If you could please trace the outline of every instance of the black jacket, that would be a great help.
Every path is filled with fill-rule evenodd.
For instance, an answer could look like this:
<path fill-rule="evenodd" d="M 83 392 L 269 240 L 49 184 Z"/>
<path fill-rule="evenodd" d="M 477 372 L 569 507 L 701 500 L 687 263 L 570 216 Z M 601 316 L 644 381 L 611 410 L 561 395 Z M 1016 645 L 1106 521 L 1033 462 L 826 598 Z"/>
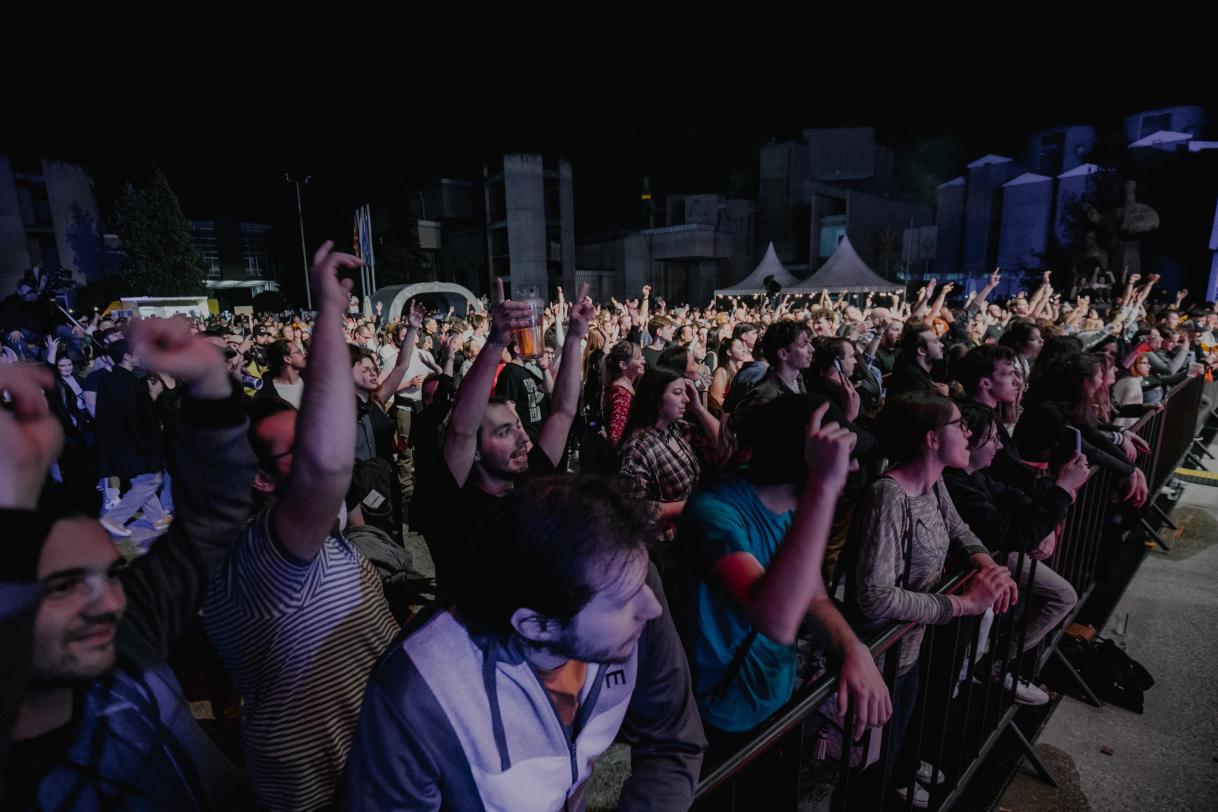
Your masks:
<path fill-rule="evenodd" d="M 1061 404 L 1046 400 L 1027 407 L 1021 415 L 1015 429 L 1015 440 L 1023 459 L 1039 462 L 1062 462 L 1072 454 L 1074 441 L 1069 417 Z M 1094 426 L 1077 426 L 1082 435 L 1082 451 L 1091 464 L 1105 467 L 1122 477 L 1132 474 L 1135 469 L 1134 464 L 1127 459 L 1122 450 L 1105 437 Z"/>
<path fill-rule="evenodd" d="M 887 397 L 890 399 L 909 392 L 920 391 L 933 391 L 935 383 L 930 374 L 915 362 L 899 362 L 887 383 Z"/>
<path fill-rule="evenodd" d="M 165 468 L 163 436 L 159 411 L 149 392 L 147 383 L 125 368 L 117 365 L 111 373 L 102 377 L 98 386 L 95 431 L 99 470 L 101 476 L 117 476 L 129 479 L 139 475 L 160 472 Z"/>
<path fill-rule="evenodd" d="M 943 478 L 957 512 L 992 553 L 1028 552 L 1036 547 L 1065 517 L 1071 504 L 1071 498 L 1065 490 L 1055 485 L 1047 488 L 1043 498 L 1034 501 L 1021 490 L 1007 486 L 991 478 L 985 470 L 969 474 L 963 469 L 944 469 Z"/>

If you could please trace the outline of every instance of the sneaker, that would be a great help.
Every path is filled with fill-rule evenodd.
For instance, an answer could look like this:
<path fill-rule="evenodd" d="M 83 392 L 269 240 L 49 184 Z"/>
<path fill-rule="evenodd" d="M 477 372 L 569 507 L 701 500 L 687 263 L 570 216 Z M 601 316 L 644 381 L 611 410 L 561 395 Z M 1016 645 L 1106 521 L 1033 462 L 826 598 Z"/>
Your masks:
<path fill-rule="evenodd" d="M 920 784 L 915 782 L 913 786 L 913 798 L 912 807 L 916 809 L 925 809 L 929 807 L 930 796 L 929 792 Z M 907 787 L 903 786 L 895 790 L 897 796 L 901 799 L 902 803 L 906 803 L 907 793 Z"/>
<path fill-rule="evenodd" d="M 110 535 L 124 538 L 132 536 L 132 531 L 124 526 L 120 525 L 106 517 L 104 517 L 98 520 L 102 526 Z"/>
<path fill-rule="evenodd" d="M 916 780 L 921 784 L 927 786 L 932 786 L 940 784 L 947 780 L 944 772 L 935 768 L 928 762 L 922 761 L 915 775 Z"/>
<path fill-rule="evenodd" d="M 1023 678 L 1019 678 L 1015 685 L 1015 701 L 1020 704 L 1034 706 L 1047 704 L 1050 700 L 1049 694 L 1038 686 Z M 1003 684 L 1004 690 L 1011 690 L 1013 675 L 1009 673 L 1004 676 Z"/>

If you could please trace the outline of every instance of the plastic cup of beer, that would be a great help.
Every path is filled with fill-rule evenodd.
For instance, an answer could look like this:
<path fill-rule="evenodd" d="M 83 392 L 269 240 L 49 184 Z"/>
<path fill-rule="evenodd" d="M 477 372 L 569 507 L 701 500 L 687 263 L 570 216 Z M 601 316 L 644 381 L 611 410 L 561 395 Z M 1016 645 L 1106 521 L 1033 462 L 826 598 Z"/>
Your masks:
<path fill-rule="evenodd" d="M 540 358 L 544 352 L 543 325 L 542 313 L 544 308 L 536 287 L 521 290 L 522 295 L 520 301 L 528 302 L 530 306 L 530 326 L 512 331 L 518 356 L 524 360 L 535 360 Z"/>

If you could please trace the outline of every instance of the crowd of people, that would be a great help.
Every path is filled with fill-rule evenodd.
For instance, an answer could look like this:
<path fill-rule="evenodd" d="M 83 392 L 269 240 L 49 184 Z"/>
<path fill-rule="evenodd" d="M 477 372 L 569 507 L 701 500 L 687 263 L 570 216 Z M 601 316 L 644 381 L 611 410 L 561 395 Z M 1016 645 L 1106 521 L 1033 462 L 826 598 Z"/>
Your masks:
<path fill-rule="evenodd" d="M 1218 320 L 1212 305 L 1155 297 L 1157 278 L 1131 275 L 1106 303 L 1061 299 L 1046 275 L 1031 292 L 991 301 L 1002 273 L 965 298 L 931 280 L 914 295 L 760 296 L 670 307 L 645 285 L 637 298 L 594 303 L 583 289 L 543 307 L 505 297 L 501 279 L 482 309 L 441 315 L 411 301 L 400 315 L 352 312 L 348 271 L 361 262 L 324 244 L 312 259 L 313 312 L 161 319 L 105 316 L 65 323 L 49 316 L 33 282 L 0 304 L 0 512 L 8 529 L 0 578 L 0 755 L 4 809 L 580 809 L 595 762 L 616 740 L 630 744 L 632 765 L 618 801 L 622 809 L 687 809 L 700 775 L 729 756 L 790 699 L 808 666 L 798 655 L 802 637 L 840 677 L 829 720 L 854 719 L 849 738 L 887 723 L 892 745 L 880 770 L 886 780 L 920 768 L 899 758 L 917 699 L 922 628 L 1027 607 L 1026 633 L 1004 645 L 1014 660 L 1036 648 L 1078 601 L 1069 583 L 1052 569 L 1058 527 L 1094 468 L 1113 471 L 1114 497 L 1136 511 L 1153 496 L 1135 458 L 1148 447 L 1128 426 L 1161 403 L 1172 385 L 1215 368 Z M 886 656 L 898 659 L 891 691 L 866 643 L 875 632 L 898 620 L 916 625 Z M 991 666 L 972 674 L 1004 685 L 1027 705 L 1049 700 L 1037 684 Z M 205 733 L 188 698 L 202 682 L 216 720 Z M 957 594 L 935 592 L 947 573 L 974 573 Z"/>

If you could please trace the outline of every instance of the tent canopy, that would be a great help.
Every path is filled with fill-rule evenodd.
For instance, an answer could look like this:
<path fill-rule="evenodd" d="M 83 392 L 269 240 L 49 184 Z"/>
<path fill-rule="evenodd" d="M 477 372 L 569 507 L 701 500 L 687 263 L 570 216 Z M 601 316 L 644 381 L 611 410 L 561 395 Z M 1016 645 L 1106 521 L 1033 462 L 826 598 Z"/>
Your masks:
<path fill-rule="evenodd" d="M 826 291 L 833 292 L 885 292 L 903 290 L 903 285 L 886 280 L 871 270 L 855 251 L 848 237 L 843 237 L 834 253 L 824 265 L 807 279 L 784 289 L 784 293 L 801 293 Z"/>
<path fill-rule="evenodd" d="M 784 288 L 796 284 L 798 280 L 788 271 L 779 259 L 771 241 L 760 264 L 744 279 L 727 289 L 719 289 L 715 290 L 715 296 L 734 296 L 766 294 L 765 279 L 772 276 L 775 283 Z"/>
<path fill-rule="evenodd" d="M 378 303 L 382 304 L 383 310 L 381 317 L 385 323 L 392 323 L 400 320 L 402 311 L 409 300 L 416 297 L 433 313 L 440 317 L 446 313 L 449 307 L 454 307 L 456 316 L 465 317 L 468 308 L 472 308 L 475 312 L 482 312 L 484 309 L 479 299 L 465 287 L 456 284 L 436 282 L 425 282 L 406 285 L 397 285 L 380 288 L 367 298 L 374 304 Z"/>

